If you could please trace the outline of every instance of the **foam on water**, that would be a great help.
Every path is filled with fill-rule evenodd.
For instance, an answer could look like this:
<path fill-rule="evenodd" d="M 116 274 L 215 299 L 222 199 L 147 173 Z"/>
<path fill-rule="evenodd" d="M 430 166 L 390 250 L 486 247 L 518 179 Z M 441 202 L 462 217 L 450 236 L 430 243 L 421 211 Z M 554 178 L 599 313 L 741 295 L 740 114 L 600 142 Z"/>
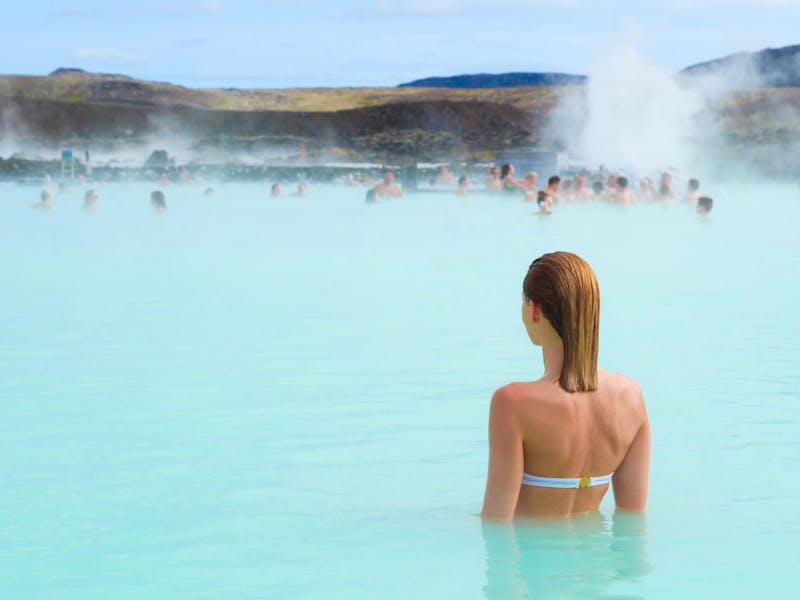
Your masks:
<path fill-rule="evenodd" d="M 146 187 L 101 186 L 98 212 L 84 214 L 79 193 L 57 196 L 52 213 L 29 210 L 38 189 L 3 188 L 0 209 L 1 344 L 0 349 L 0 565 L 3 598 L 280 597 L 624 597 L 783 596 L 794 592 L 797 567 L 798 437 L 798 290 L 800 193 L 790 186 L 744 186 L 716 191 L 712 218 L 702 221 L 685 206 L 638 205 L 626 210 L 599 204 L 560 207 L 551 218 L 535 217 L 533 206 L 504 197 L 424 195 L 366 206 L 361 189 L 312 187 L 307 198 L 268 199 L 264 186 L 227 184 L 209 199 L 195 186 L 167 190 L 168 213 L 152 214 Z M 478 518 L 485 479 L 487 401 L 499 384 L 539 376 L 542 359 L 526 339 L 519 317 L 521 280 L 531 259 L 554 248 L 579 252 L 596 268 L 602 290 L 601 366 L 639 379 L 648 400 L 654 435 L 650 507 L 646 518 L 614 515 L 610 496 L 597 516 L 536 524 L 482 525 Z"/>

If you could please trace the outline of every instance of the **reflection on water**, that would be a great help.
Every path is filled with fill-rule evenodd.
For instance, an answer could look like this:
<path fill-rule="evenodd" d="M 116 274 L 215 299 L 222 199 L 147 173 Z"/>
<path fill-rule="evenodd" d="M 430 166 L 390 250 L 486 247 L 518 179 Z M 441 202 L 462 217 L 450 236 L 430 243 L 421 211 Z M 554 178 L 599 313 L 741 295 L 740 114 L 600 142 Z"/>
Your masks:
<path fill-rule="evenodd" d="M 638 582 L 654 569 L 647 560 L 646 516 L 642 513 L 616 513 L 610 518 L 598 512 L 563 520 L 518 521 L 511 523 L 484 523 L 482 528 L 486 551 L 486 582 L 484 593 L 487 598 L 600 597 L 637 598 L 641 595 L 625 593 L 625 584 Z"/>

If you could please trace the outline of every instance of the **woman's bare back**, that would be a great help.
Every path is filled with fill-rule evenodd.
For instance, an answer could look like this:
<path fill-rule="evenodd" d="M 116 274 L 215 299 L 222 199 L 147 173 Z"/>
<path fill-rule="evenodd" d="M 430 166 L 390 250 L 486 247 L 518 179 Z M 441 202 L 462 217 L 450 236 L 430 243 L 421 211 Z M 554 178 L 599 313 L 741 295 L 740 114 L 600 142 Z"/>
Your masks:
<path fill-rule="evenodd" d="M 642 394 L 637 383 L 623 375 L 598 371 L 598 386 L 595 392 L 566 392 L 557 381 L 540 380 L 532 383 L 512 383 L 498 390 L 492 404 L 492 411 L 496 421 L 514 423 L 520 449 L 518 460 L 522 472 L 542 477 L 564 478 L 595 477 L 614 473 L 613 482 L 617 504 L 621 508 L 642 509 L 647 493 L 647 466 L 649 462 L 649 427 Z M 607 484 L 592 487 L 561 489 L 523 485 L 517 479 L 518 495 L 514 513 L 518 516 L 557 516 L 596 510 L 608 488 Z"/>

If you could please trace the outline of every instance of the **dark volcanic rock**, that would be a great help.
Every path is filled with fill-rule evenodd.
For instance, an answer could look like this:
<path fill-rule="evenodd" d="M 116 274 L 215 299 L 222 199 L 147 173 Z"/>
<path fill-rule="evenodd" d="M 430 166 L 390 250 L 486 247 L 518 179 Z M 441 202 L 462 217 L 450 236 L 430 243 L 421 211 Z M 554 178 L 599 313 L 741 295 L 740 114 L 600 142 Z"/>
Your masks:
<path fill-rule="evenodd" d="M 680 75 L 692 77 L 716 74 L 733 79 L 742 87 L 800 87 L 800 45 L 795 45 L 774 49 L 770 48 L 753 53 L 738 53 L 725 57 L 693 65 L 683 70 Z"/>
<path fill-rule="evenodd" d="M 515 72 L 513 73 L 491 74 L 478 74 L 460 75 L 445 77 L 430 77 L 401 84 L 397 87 L 426 87 L 471 89 L 482 88 L 493 88 L 531 86 L 572 86 L 586 84 L 587 76 L 559 73 L 535 73 Z"/>

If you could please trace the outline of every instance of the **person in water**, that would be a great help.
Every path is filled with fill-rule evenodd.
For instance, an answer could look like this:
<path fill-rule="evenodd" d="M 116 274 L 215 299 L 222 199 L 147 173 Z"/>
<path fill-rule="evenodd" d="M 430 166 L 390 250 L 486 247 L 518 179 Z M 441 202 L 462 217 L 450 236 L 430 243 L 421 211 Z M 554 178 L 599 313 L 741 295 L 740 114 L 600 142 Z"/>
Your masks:
<path fill-rule="evenodd" d="M 529 171 L 526 175 L 524 179 L 519 182 L 519 187 L 527 192 L 537 192 L 537 182 L 538 174 L 534 171 Z"/>
<path fill-rule="evenodd" d="M 394 179 L 395 175 L 393 170 L 389 169 L 384 171 L 384 177 L 383 181 L 377 184 L 375 188 L 379 196 L 384 197 L 402 197 L 403 193 L 400 187 L 394 183 Z"/>
<path fill-rule="evenodd" d="M 644 177 L 640 180 L 639 189 L 639 197 L 644 200 L 653 200 L 656 196 L 656 191 L 653 185 L 653 180 L 649 177 Z"/>
<path fill-rule="evenodd" d="M 452 174 L 448 165 L 441 165 L 437 176 L 434 181 L 434 186 L 441 187 L 451 187 L 456 185 L 456 180 L 454 175 Z"/>
<path fill-rule="evenodd" d="M 508 192 L 514 192 L 518 190 L 520 186 L 520 183 L 514 179 L 514 169 L 513 165 L 509 163 L 506 163 L 501 166 L 500 177 L 502 190 Z"/>
<path fill-rule="evenodd" d="M 305 196 L 306 188 L 306 183 L 301 181 L 298 185 L 297 190 L 293 193 L 290 195 L 293 197 L 303 197 Z"/>
<path fill-rule="evenodd" d="M 627 178 L 623 176 L 616 177 L 616 185 L 614 190 L 609 197 L 612 204 L 615 204 L 627 206 L 631 205 L 635 203 L 635 196 L 629 188 L 629 182 Z"/>
<path fill-rule="evenodd" d="M 552 212 L 552 202 L 549 196 L 546 191 L 540 190 L 537 195 L 537 204 L 539 208 L 537 214 L 542 215 L 550 215 Z"/>
<path fill-rule="evenodd" d="M 699 215 L 704 217 L 708 216 L 713 206 L 713 198 L 705 196 L 698 197 L 696 209 Z"/>
<path fill-rule="evenodd" d="M 465 197 L 468 195 L 468 191 L 469 181 L 467 177 L 463 175 L 458 179 L 458 186 L 456 192 L 457 196 Z"/>
<path fill-rule="evenodd" d="M 270 190 L 270 197 L 271 197 L 275 198 L 280 197 L 281 192 L 281 188 L 279 183 L 273 183 Z"/>
<path fill-rule="evenodd" d="M 32 208 L 37 209 L 42 209 L 49 210 L 55 207 L 54 206 L 52 200 L 52 194 L 50 190 L 45 188 L 41 190 L 40 197 L 40 201 L 32 205 Z"/>
<path fill-rule="evenodd" d="M 571 193 L 571 197 L 574 202 L 584 202 L 592 200 L 594 197 L 593 189 L 586 187 L 586 176 L 584 173 L 580 173 L 576 176 L 574 185 Z"/>
<path fill-rule="evenodd" d="M 661 177 L 660 182 L 658 195 L 660 200 L 665 201 L 672 200 L 676 197 L 671 187 L 672 181 L 672 177 L 670 173 L 664 172 Z"/>
<path fill-rule="evenodd" d="M 643 511 L 647 502 L 650 453 L 650 426 L 642 393 L 638 384 L 630 378 L 598 369 L 599 287 L 593 270 L 583 259 L 569 252 L 555 252 L 541 256 L 532 263 L 523 281 L 522 320 L 532 344 L 543 347 L 544 375 L 535 381 L 512 383 L 498 389 L 492 397 L 489 419 L 489 454 L 488 475 L 481 517 L 485 519 L 508 520 L 517 517 L 561 516 L 596 511 L 610 483 L 613 488 L 617 509 Z"/>
<path fill-rule="evenodd" d="M 545 190 L 550 198 L 552 203 L 561 203 L 561 198 L 559 194 L 559 191 L 561 183 L 561 178 L 557 175 L 552 175 L 548 180 Z"/>
<path fill-rule="evenodd" d="M 165 201 L 165 196 L 163 192 L 158 190 L 152 192 L 150 197 L 151 203 L 152 208 L 157 212 L 165 212 L 167 208 Z"/>
<path fill-rule="evenodd" d="M 699 196 L 699 190 L 700 184 L 699 180 L 693 178 L 688 181 L 687 187 L 687 191 L 683 198 L 683 202 L 688 203 L 697 204 Z"/>
<path fill-rule="evenodd" d="M 99 197 L 95 190 L 89 189 L 84 195 L 83 209 L 91 211 L 97 209 L 97 202 Z"/>
<path fill-rule="evenodd" d="M 489 171 L 489 176 L 485 182 L 485 187 L 486 191 L 493 192 L 502 191 L 502 183 L 499 176 L 500 172 L 497 166 L 492 166 Z"/>

